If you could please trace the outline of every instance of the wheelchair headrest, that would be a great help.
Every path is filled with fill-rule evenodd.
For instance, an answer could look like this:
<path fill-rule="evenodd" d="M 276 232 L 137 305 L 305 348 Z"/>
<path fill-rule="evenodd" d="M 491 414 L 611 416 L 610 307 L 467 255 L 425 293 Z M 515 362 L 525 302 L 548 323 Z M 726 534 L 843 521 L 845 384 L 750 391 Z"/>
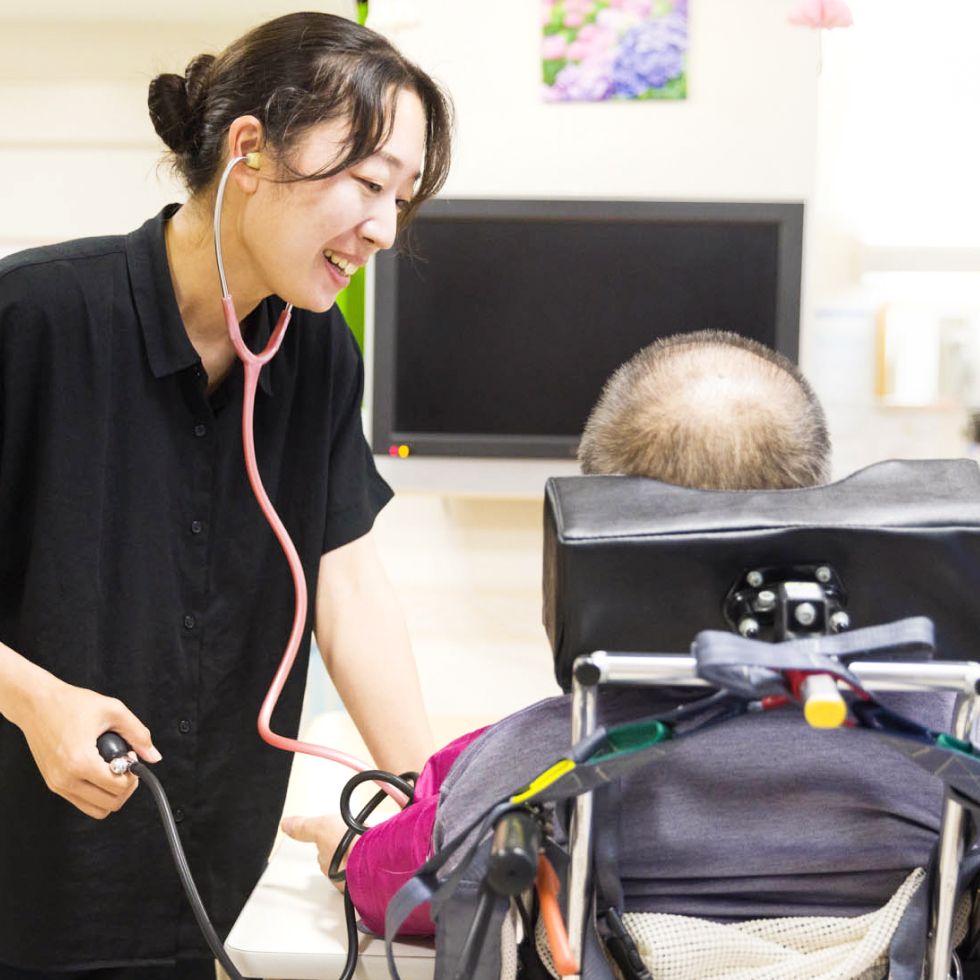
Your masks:
<path fill-rule="evenodd" d="M 753 567 L 825 564 L 833 568 L 847 595 L 847 609 L 853 629 L 920 614 L 932 618 L 936 626 L 937 658 L 956 660 L 978 659 L 977 639 L 980 622 L 980 470 L 971 459 L 880 462 L 832 484 L 807 489 L 759 491 L 707 491 L 679 487 L 644 478 L 619 476 L 583 476 L 548 479 L 545 496 L 544 623 L 554 653 L 556 678 L 566 691 L 571 685 L 571 667 L 577 656 L 595 651 L 685 653 L 700 630 L 731 628 L 722 607 L 733 585 Z"/>

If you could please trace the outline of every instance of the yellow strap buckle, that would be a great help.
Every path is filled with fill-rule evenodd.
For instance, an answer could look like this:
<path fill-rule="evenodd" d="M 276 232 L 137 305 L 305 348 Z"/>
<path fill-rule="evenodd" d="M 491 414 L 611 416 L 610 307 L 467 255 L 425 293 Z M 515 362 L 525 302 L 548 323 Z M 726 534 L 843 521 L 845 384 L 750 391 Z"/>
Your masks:
<path fill-rule="evenodd" d="M 576 763 L 570 759 L 562 759 L 533 780 L 526 789 L 511 798 L 510 802 L 515 804 L 525 802 L 544 790 L 576 767 Z"/>

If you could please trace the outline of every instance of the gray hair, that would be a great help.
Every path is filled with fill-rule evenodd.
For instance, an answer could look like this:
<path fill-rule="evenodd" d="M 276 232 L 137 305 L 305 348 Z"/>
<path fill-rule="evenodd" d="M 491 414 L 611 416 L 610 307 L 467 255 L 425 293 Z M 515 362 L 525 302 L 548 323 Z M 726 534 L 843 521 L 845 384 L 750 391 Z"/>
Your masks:
<path fill-rule="evenodd" d="M 759 343 L 732 332 L 708 330 L 664 338 L 639 351 L 610 377 L 586 424 L 577 456 L 584 473 L 614 473 L 650 477 L 669 483 L 706 489 L 785 489 L 818 485 L 829 480 L 830 443 L 824 413 L 810 385 L 791 360 Z"/>

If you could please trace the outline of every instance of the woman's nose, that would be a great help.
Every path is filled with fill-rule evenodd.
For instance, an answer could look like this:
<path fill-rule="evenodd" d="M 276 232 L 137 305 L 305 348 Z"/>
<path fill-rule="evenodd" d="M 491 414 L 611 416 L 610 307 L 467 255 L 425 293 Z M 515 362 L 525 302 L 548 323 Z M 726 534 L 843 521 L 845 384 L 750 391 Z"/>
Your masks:
<path fill-rule="evenodd" d="M 365 222 L 362 229 L 362 233 L 366 239 L 372 242 L 380 251 L 391 248 L 394 243 L 397 231 L 398 208 L 395 202 L 380 202 Z"/>

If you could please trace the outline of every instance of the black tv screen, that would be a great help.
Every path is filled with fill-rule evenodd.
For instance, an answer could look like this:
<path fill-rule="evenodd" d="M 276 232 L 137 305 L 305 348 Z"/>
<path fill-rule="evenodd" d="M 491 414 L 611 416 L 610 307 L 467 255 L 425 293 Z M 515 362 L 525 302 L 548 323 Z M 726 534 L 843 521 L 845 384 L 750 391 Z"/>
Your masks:
<path fill-rule="evenodd" d="M 565 458 L 574 456 L 582 427 L 608 376 L 636 351 L 663 335 L 709 328 L 731 330 L 768 344 L 795 361 L 798 355 L 803 219 L 803 203 L 664 202 L 575 200 L 551 201 L 435 199 L 422 207 L 400 251 L 377 256 L 375 271 L 375 324 L 373 402 L 373 451 L 419 455 Z"/>

